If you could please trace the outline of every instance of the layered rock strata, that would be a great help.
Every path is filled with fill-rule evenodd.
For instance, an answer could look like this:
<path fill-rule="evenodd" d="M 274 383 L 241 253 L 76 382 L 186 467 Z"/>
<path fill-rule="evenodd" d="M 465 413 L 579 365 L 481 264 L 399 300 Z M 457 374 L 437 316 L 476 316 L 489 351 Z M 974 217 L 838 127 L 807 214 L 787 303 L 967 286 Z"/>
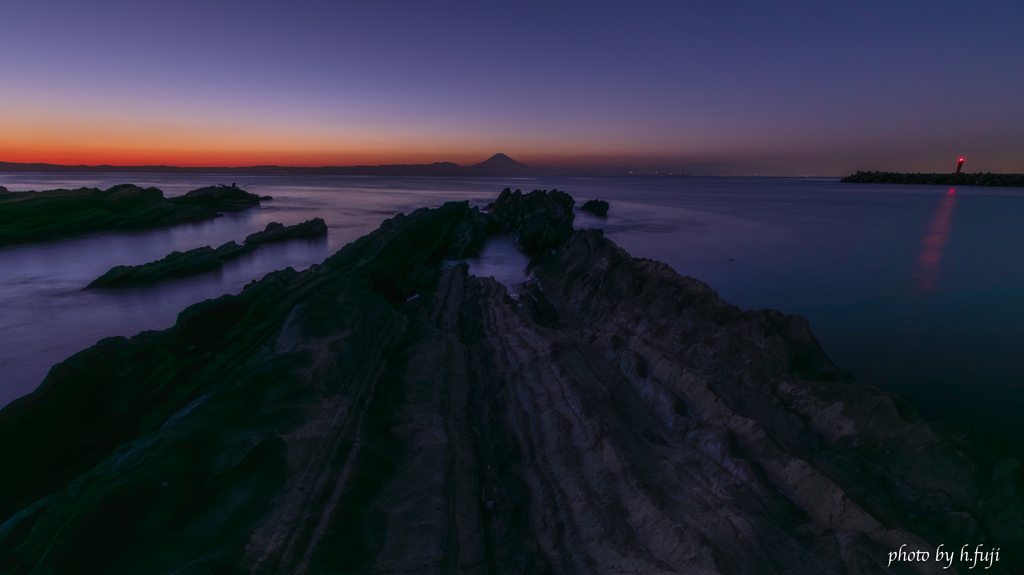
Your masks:
<path fill-rule="evenodd" d="M 0 245 L 47 240 L 98 230 L 137 229 L 167 226 L 216 218 L 221 211 L 234 211 L 259 204 L 259 197 L 236 187 L 220 186 L 195 190 L 181 197 L 165 198 L 162 191 L 155 187 L 143 188 L 130 184 L 121 184 L 102 191 L 97 188 L 61 189 L 39 192 L 0 193 Z"/>
<path fill-rule="evenodd" d="M 566 194 L 554 190 L 549 194 L 543 189 L 524 194 L 518 189 L 513 193 L 510 188 L 505 188 L 494 202 L 490 203 L 487 208 L 491 215 L 491 219 L 508 231 L 517 234 L 517 244 L 524 253 L 532 255 L 542 250 L 554 248 L 564 242 L 572 234 L 574 216 L 572 210 L 575 201 Z"/>
<path fill-rule="evenodd" d="M 857 383 L 830 362 L 802 319 L 770 310 L 742 311 L 724 302 L 708 286 L 654 261 L 633 258 L 594 230 L 561 232 L 572 199 L 561 193 L 508 194 L 483 213 L 460 202 L 397 216 L 307 271 L 276 271 L 236 294 L 191 306 L 169 330 L 105 340 L 54 367 L 38 390 L 0 410 L 0 461 L 17 472 L 0 474 L 0 573 L 466 573 L 702 573 L 745 574 L 952 573 L 966 566 L 886 561 L 892 551 L 969 544 L 1000 548 L 1003 573 L 1020 573 L 1024 538 L 1020 468 L 1011 462 L 990 477 L 941 426 L 927 422 L 902 398 Z M 442 262 L 476 254 L 487 232 L 518 229 L 523 247 L 542 248 L 530 261 L 531 281 L 516 300 L 494 279 L 469 276 L 467 265 Z"/>
<path fill-rule="evenodd" d="M 173 278 L 184 277 L 219 269 L 224 262 L 251 252 L 264 244 L 287 241 L 293 239 L 312 239 L 325 236 L 328 229 L 324 220 L 318 217 L 292 226 L 285 226 L 277 222 L 270 222 L 263 231 L 250 234 L 241 246 L 232 240 L 214 249 L 208 245 L 184 252 L 173 252 L 164 258 L 151 262 L 134 266 L 119 265 L 112 268 L 88 285 L 87 288 L 115 288 L 142 285 Z"/>
<path fill-rule="evenodd" d="M 256 246 L 268 243 L 280 242 L 300 238 L 310 239 L 325 236 L 328 230 L 326 223 L 322 218 L 315 218 L 298 224 L 287 226 L 277 222 L 268 223 L 264 230 L 248 235 L 244 241 L 245 245 Z"/>

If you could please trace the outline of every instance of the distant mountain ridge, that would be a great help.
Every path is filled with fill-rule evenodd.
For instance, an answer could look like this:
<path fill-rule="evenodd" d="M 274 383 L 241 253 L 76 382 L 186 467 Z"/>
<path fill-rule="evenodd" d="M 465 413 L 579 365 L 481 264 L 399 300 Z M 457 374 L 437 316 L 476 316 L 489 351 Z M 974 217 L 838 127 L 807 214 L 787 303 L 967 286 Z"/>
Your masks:
<path fill-rule="evenodd" d="M 429 164 L 405 164 L 303 167 L 268 165 L 237 167 L 185 167 L 161 165 L 142 166 L 86 165 L 64 165 L 44 163 L 24 163 L 0 162 L 0 172 L 85 172 L 108 173 L 205 173 L 359 175 L 406 176 L 659 176 L 703 176 L 736 175 L 756 171 L 748 166 L 731 162 L 699 163 L 662 167 L 651 167 L 617 166 L 584 168 L 576 167 L 534 167 L 517 161 L 503 153 L 496 153 L 488 159 L 476 164 L 464 166 L 451 162 L 436 162 Z"/>

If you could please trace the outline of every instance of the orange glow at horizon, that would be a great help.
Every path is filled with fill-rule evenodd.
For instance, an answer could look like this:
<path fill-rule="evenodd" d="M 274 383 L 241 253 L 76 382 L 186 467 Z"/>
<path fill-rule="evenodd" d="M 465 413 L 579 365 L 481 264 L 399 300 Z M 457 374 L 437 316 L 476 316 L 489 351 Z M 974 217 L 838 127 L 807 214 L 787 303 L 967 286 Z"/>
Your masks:
<path fill-rule="evenodd" d="M 306 167 L 403 164 L 428 164 L 436 162 L 453 162 L 464 166 L 479 163 L 496 153 L 505 153 L 516 160 L 535 167 L 568 166 L 622 165 L 639 162 L 650 163 L 652 158 L 604 153 L 591 154 L 583 153 L 569 154 L 559 150 L 522 150 L 522 144 L 512 149 L 497 143 L 482 143 L 470 146 L 453 143 L 445 146 L 406 145 L 388 145 L 381 141 L 371 145 L 345 144 L 338 142 L 313 145 L 303 142 L 263 142 L 204 139 L 176 142 L 169 139 L 157 143 L 112 141 L 106 142 L 94 140 L 85 144 L 34 142 L 19 145 L 0 141 L 0 161 L 16 163 L 41 163 L 61 165 L 81 165 L 211 167 L 241 167 L 267 165 Z"/>
<path fill-rule="evenodd" d="M 139 115 L 120 117 L 115 114 L 59 115 L 38 113 L 6 118 L 0 111 L 0 162 L 43 163 L 62 165 L 103 165 L 126 166 L 162 165 L 186 167 L 239 167 L 265 165 L 304 167 L 403 164 L 428 164 L 436 162 L 453 162 L 464 166 L 479 163 L 500 152 L 530 166 L 582 166 L 671 163 L 683 156 L 694 162 L 696 145 L 672 145 L 593 138 L 586 134 L 566 134 L 558 138 L 501 131 L 485 131 L 454 124 L 441 129 L 432 126 L 315 124 L 308 122 L 283 123 L 265 119 L 233 119 L 208 117 L 149 119 Z"/>

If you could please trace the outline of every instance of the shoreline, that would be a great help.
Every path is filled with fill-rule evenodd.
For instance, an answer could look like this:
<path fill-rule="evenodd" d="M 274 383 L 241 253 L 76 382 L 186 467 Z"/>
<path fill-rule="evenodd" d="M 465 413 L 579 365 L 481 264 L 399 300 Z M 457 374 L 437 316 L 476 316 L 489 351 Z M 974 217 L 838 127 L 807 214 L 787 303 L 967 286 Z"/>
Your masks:
<path fill-rule="evenodd" d="M 708 568 L 740 567 L 765 556 L 797 573 L 819 572 L 821 556 L 847 564 L 871 560 L 875 548 L 926 547 L 969 532 L 1020 550 L 1021 525 L 1009 522 L 997 533 L 968 517 L 990 518 L 992 505 L 1015 508 L 1013 466 L 999 472 L 999 486 L 963 454 L 963 445 L 892 394 L 857 383 L 830 362 L 802 318 L 768 310 L 744 312 L 723 301 L 706 285 L 654 261 L 634 259 L 596 230 L 572 230 L 572 198 L 557 193 L 516 195 L 507 190 L 485 214 L 460 202 L 395 217 L 307 271 L 276 271 L 236 294 L 190 306 L 170 330 L 105 340 L 55 366 L 40 389 L 0 411 L 0 458 L 24 472 L 0 485 L 0 522 L 34 504 L 32 536 L 12 551 L 9 531 L 0 540 L 12 561 L 35 561 L 34 549 L 97 566 L 104 542 L 86 535 L 99 525 L 131 542 L 121 555 L 104 555 L 104 567 L 146 572 L 153 560 L 183 567 L 201 559 L 208 568 L 263 564 L 266 571 L 291 569 L 291 545 L 315 558 L 313 567 L 344 570 L 383 561 L 441 550 L 439 569 L 457 561 L 441 534 L 458 524 L 456 548 L 485 557 L 524 557 L 525 564 L 564 572 L 559 555 L 608 567 L 644 558 L 608 532 L 620 530 L 649 550 L 667 533 L 700 532 L 659 550 L 660 559 L 683 570 L 686 557 L 714 557 Z M 513 300 L 500 284 L 436 262 L 474 255 L 487 235 L 504 230 L 515 233 L 524 252 L 531 253 L 532 286 Z M 534 530 L 539 514 L 551 516 L 581 539 Z M 722 517 L 722 508 L 753 530 L 739 539 Z M 32 430 L 44 420 L 63 424 L 44 435 Z M 637 524 L 617 515 L 618 508 L 648 518 Z M 597 555 L 580 540 L 600 540 L 607 551 Z M 835 533 L 848 533 L 842 556 L 836 555 Z M 113 523 L 102 519 L 117 509 L 132 510 Z M 215 528 L 203 520 L 210 512 L 226 518 Z M 337 528 L 311 536 L 323 521 Z M 336 506 L 308 506 L 336 496 Z"/>

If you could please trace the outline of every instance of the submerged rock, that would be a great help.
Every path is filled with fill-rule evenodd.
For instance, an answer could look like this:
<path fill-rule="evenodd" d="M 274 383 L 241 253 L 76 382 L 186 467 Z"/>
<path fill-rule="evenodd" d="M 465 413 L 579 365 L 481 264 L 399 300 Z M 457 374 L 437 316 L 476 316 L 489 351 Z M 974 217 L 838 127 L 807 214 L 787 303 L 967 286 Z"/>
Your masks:
<path fill-rule="evenodd" d="M 606 217 L 610 206 L 608 202 L 598 199 L 594 199 L 586 202 L 581 206 L 581 210 L 587 211 L 599 217 Z"/>
<path fill-rule="evenodd" d="M 269 573 L 904 573 L 909 565 L 886 561 L 890 552 L 969 544 L 1000 548 L 1005 573 L 1023 564 L 1024 528 L 1019 463 L 1002 463 L 992 473 L 981 469 L 958 442 L 924 419 L 902 398 L 859 383 L 829 361 L 802 318 L 769 310 L 743 311 L 721 300 L 711 288 L 658 262 L 633 258 L 595 230 L 572 231 L 530 260 L 531 283 L 515 301 L 499 282 L 469 275 L 466 264 L 444 267 L 445 258 L 474 253 L 496 217 L 511 229 L 539 229 L 543 247 L 559 235 L 573 200 L 558 192 L 529 194 L 529 202 L 507 198 L 487 215 L 461 202 L 396 216 L 307 271 L 275 271 L 240 292 L 186 308 L 170 330 L 107 339 L 55 366 L 37 390 L 0 410 L 0 461 L 18 473 L 0 473 L 0 572 Z M 922 573 L 947 573 L 938 562 L 911 566 Z"/>

